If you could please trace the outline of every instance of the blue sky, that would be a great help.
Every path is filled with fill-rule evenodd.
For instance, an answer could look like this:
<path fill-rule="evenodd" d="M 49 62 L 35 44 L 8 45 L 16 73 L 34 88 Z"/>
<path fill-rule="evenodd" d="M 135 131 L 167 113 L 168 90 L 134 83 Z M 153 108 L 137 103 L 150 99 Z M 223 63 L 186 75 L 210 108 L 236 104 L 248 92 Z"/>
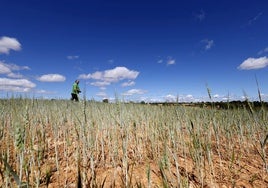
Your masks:
<path fill-rule="evenodd" d="M 89 99 L 101 100 L 105 98 L 112 100 L 116 97 L 124 100 L 143 101 L 204 101 L 208 100 L 207 86 L 210 90 L 214 101 L 239 100 L 244 100 L 245 95 L 252 100 L 258 100 L 257 80 L 261 93 L 262 99 L 268 101 L 268 34 L 268 2 L 264 0 L 260 1 L 196 1 L 156 0 L 152 1 L 140 0 L 87 0 L 2 0 L 0 10 L 0 98 L 12 95 L 47 98 L 69 99 L 72 85 L 75 80 L 79 79 L 82 92 L 79 97 L 85 96 Z"/>

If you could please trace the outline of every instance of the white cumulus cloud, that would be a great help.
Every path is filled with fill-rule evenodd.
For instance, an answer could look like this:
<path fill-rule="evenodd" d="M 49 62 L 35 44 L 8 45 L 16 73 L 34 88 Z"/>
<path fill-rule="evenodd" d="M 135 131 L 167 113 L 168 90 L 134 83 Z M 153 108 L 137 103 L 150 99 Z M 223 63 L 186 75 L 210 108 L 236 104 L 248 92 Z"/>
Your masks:
<path fill-rule="evenodd" d="M 147 91 L 139 89 L 133 89 L 129 90 L 127 92 L 123 93 L 123 95 L 128 96 L 139 94 L 139 95 L 142 94 L 146 93 Z"/>
<path fill-rule="evenodd" d="M 135 82 L 133 81 L 127 81 L 129 82 L 125 82 L 121 84 L 122 87 L 126 87 L 135 85 Z"/>
<path fill-rule="evenodd" d="M 110 85 L 110 82 L 102 81 L 98 81 L 96 82 L 92 82 L 91 85 L 99 87 L 104 87 Z"/>
<path fill-rule="evenodd" d="M 116 68 L 109 70 L 104 71 L 103 75 L 103 79 L 111 82 L 118 82 L 119 80 L 130 79 L 134 79 L 138 76 L 139 72 L 130 70 L 125 67 L 116 67 Z"/>
<path fill-rule="evenodd" d="M 238 66 L 238 69 L 243 70 L 259 69 L 263 68 L 267 66 L 268 66 L 268 58 L 266 57 L 261 57 L 259 58 L 249 58 L 242 62 L 243 63 Z"/>
<path fill-rule="evenodd" d="M 177 100 L 177 96 L 171 95 L 173 94 L 169 94 L 164 97 L 165 99 L 165 101 L 170 102 L 175 102 Z"/>
<path fill-rule="evenodd" d="M 175 63 L 175 59 L 168 59 L 167 61 L 167 65 L 174 65 Z"/>
<path fill-rule="evenodd" d="M 104 80 L 103 77 L 103 73 L 99 71 L 96 72 L 90 75 L 86 75 L 90 77 L 88 78 L 91 78 L 97 80 Z"/>
<path fill-rule="evenodd" d="M 91 78 L 91 74 L 80 74 L 78 77 L 78 79 L 85 79 L 86 80 Z"/>
<path fill-rule="evenodd" d="M 66 79 L 63 75 L 57 74 L 45 74 L 47 75 L 43 75 L 37 78 L 37 80 L 41 81 L 42 82 L 62 82 L 66 80 Z"/>
<path fill-rule="evenodd" d="M 24 76 L 23 75 L 18 73 L 18 74 L 12 72 L 6 75 L 10 78 L 23 78 Z"/>
<path fill-rule="evenodd" d="M 27 70 L 31 69 L 27 66 L 17 66 L 19 65 L 5 63 L 4 61 L 0 61 L 0 74 L 3 74 L 7 76 L 7 77 L 14 78 L 23 78 L 23 75 L 19 73 L 14 73 L 13 71 Z"/>
<path fill-rule="evenodd" d="M 4 61 L 0 61 L 0 74 L 10 73 L 12 71 L 26 70 L 30 70 L 31 69 L 27 66 L 17 66 L 19 65 L 5 63 Z"/>
<path fill-rule="evenodd" d="M 111 83 L 115 83 L 126 79 L 131 80 L 132 80 L 136 79 L 139 74 L 139 72 L 132 70 L 127 69 L 129 68 L 123 67 L 116 67 L 113 69 L 111 69 L 103 71 L 97 71 L 91 74 L 83 74 L 79 75 L 78 79 L 92 79 L 97 81 L 95 82 L 93 82 L 92 85 L 99 86 L 110 85 Z"/>
<path fill-rule="evenodd" d="M 6 64 L 7 68 L 8 67 L 13 71 L 25 70 L 29 70 L 31 69 L 27 66 L 21 66 L 14 64 Z"/>
<path fill-rule="evenodd" d="M 20 92 L 28 92 L 37 85 L 34 84 L 34 83 L 26 79 L 16 79 L 4 78 L 0 78 L 0 90 L 3 91 Z"/>
<path fill-rule="evenodd" d="M 9 54 L 10 50 L 19 51 L 21 49 L 21 45 L 18 41 L 17 39 L 4 36 L 0 38 L 0 55 L 1 53 L 5 54 Z"/>
<path fill-rule="evenodd" d="M 8 65 L 1 61 L 0 62 L 0 74 L 7 74 L 11 73 L 11 70 Z"/>

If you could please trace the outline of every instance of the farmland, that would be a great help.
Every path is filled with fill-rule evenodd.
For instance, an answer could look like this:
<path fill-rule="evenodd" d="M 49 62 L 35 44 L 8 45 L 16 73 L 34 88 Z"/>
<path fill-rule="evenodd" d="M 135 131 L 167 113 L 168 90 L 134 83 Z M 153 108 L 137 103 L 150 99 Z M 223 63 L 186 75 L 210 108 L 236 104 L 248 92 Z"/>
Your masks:
<path fill-rule="evenodd" d="M 267 145 L 268 135 L 268 116 L 267 109 L 263 107 L 256 109 L 249 102 L 247 108 L 219 109 L 215 107 L 203 108 L 194 106 L 172 105 L 163 105 L 129 104 L 117 101 L 113 104 L 90 101 L 74 102 L 63 100 L 42 100 L 18 98 L 20 99 L 4 99 L 0 101 L 0 187 L 131 187 L 268 187 Z"/>

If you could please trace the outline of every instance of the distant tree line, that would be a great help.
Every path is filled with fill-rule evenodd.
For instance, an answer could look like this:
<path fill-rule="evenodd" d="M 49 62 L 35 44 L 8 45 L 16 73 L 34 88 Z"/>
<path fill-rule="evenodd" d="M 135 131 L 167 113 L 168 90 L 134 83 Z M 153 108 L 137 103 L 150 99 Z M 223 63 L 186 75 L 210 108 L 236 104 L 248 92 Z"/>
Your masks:
<path fill-rule="evenodd" d="M 217 102 L 178 102 L 180 103 L 174 102 L 162 102 L 146 103 L 148 104 L 155 105 L 172 106 L 176 105 L 189 106 L 202 107 L 200 108 L 208 107 L 220 109 L 234 109 L 245 108 L 249 108 L 250 106 L 253 108 L 259 108 L 263 107 L 268 109 L 268 102 L 252 101 L 241 101 L 237 100 L 239 101 L 221 102 L 223 101 Z M 146 104 L 143 100 L 141 103 L 142 104 Z"/>
<path fill-rule="evenodd" d="M 263 107 L 268 108 L 268 104 L 267 102 L 253 101 L 241 101 L 237 100 L 239 101 L 222 102 L 209 102 L 199 103 L 197 104 L 201 107 L 205 107 L 208 106 L 220 109 L 234 109 L 247 108 L 251 107 L 255 109 L 257 109 Z"/>
<path fill-rule="evenodd" d="M 251 107 L 255 109 L 258 109 L 262 107 L 268 109 L 268 102 L 252 101 L 244 101 L 236 100 L 238 101 L 222 102 L 224 101 L 214 102 L 154 102 L 148 103 L 144 101 L 136 102 L 127 102 L 130 103 L 134 103 L 154 105 L 169 106 L 178 106 L 176 105 L 183 106 L 191 106 L 203 108 L 208 108 L 227 109 L 234 109 L 249 108 Z M 109 100 L 107 99 L 103 99 L 102 102 L 105 103 L 109 103 Z"/>

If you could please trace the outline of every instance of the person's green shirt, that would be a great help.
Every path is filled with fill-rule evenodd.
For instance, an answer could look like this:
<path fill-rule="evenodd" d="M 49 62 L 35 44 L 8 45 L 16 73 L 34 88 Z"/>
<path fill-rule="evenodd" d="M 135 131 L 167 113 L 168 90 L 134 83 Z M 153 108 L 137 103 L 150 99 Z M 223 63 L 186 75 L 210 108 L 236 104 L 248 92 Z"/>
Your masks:
<path fill-rule="evenodd" d="M 73 85 L 72 89 L 72 93 L 75 94 L 79 94 L 80 93 L 80 89 L 78 83 L 75 82 Z"/>

